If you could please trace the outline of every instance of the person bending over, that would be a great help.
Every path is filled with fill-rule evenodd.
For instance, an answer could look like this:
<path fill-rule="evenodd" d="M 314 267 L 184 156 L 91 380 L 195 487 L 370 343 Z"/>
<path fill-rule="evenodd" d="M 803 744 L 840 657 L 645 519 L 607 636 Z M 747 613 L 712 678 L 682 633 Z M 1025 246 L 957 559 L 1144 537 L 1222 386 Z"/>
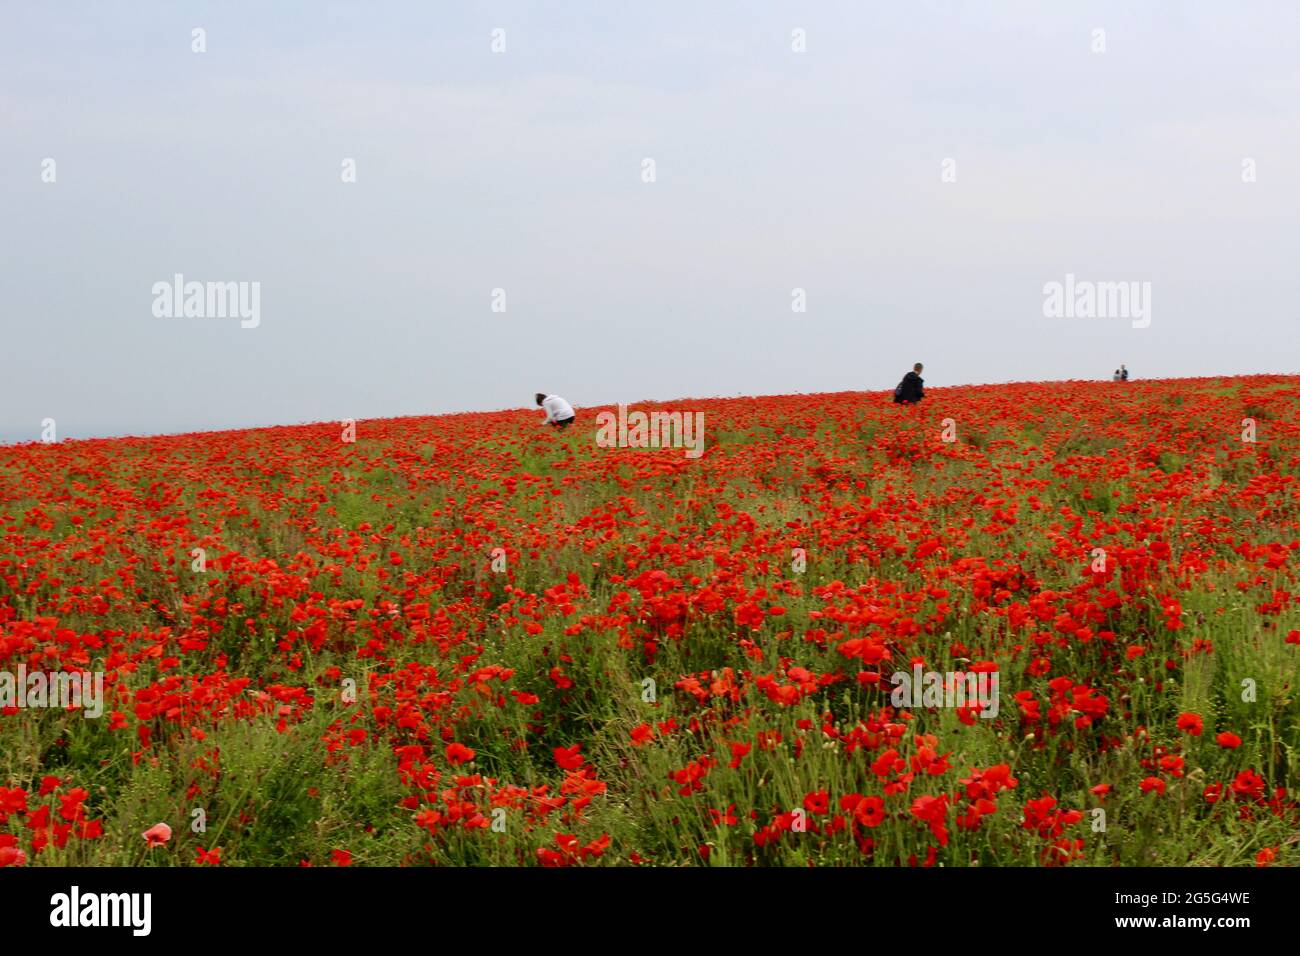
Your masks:
<path fill-rule="evenodd" d="M 575 419 L 575 412 L 571 405 L 563 398 L 557 395 L 548 395 L 541 393 L 536 393 L 535 397 L 537 405 L 543 408 L 546 414 L 540 425 L 548 425 L 562 429 L 572 425 Z"/>

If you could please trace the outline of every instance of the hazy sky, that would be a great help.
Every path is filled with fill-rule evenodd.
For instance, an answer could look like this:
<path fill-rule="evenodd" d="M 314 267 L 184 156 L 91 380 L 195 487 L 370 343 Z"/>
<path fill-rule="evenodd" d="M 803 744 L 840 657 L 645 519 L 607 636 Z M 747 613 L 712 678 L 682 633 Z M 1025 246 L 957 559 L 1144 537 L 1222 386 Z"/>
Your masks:
<path fill-rule="evenodd" d="M 577 405 L 704 396 L 891 388 L 914 360 L 925 361 L 927 384 L 1104 377 L 1125 361 L 1136 378 L 1297 371 L 1300 360 L 1300 6 L 1287 2 L 1002 3 L 794 2 L 342 3 L 0 3 L 0 440 L 36 440 L 47 417 L 65 438 L 520 407 L 537 391 L 556 391 Z M 1079 281 L 1151 283 L 1149 328 L 1122 318 L 1045 318 L 1043 286 L 1073 273 Z M 188 282 L 260 282 L 259 325 L 243 329 L 238 318 L 155 317 L 153 285 L 181 273 Z M 793 289 L 806 290 L 807 312 L 792 311 Z M 193 29 L 205 30 L 206 53 L 193 52 Z M 355 160 L 356 182 L 342 182 L 344 159 Z M 505 289 L 505 312 L 493 312 L 493 289 Z M 644 159 L 654 159 L 655 182 L 643 182 Z"/>

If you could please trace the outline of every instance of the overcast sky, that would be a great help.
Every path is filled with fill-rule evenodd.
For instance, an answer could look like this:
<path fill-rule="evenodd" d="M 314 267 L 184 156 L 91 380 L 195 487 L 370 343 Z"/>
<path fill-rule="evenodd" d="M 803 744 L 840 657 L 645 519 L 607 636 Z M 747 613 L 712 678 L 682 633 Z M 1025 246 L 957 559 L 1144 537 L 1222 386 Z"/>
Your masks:
<path fill-rule="evenodd" d="M 581 405 L 717 396 L 891 388 L 913 361 L 925 361 L 927 385 L 1106 377 L 1123 361 L 1137 378 L 1300 371 L 1300 5 L 1287 2 L 1001 3 L 730 2 L 404 3 L 2 3 L 0 17 L 0 440 L 36 440 L 47 417 L 64 437 L 135 434 L 517 407 L 548 390 Z M 260 283 L 259 324 L 244 329 L 239 318 L 156 317 L 154 286 L 180 273 L 186 281 Z M 1150 325 L 1115 317 L 1046 317 L 1044 284 L 1077 281 L 1150 283 Z M 493 289 L 505 290 L 505 311 L 493 311 Z"/>

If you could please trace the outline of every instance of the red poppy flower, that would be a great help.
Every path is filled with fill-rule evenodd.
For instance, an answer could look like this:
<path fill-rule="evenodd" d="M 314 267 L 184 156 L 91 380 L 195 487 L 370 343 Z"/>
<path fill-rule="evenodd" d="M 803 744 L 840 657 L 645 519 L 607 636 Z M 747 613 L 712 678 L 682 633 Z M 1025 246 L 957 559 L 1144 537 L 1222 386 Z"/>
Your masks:
<path fill-rule="evenodd" d="M 580 755 L 581 745 L 576 744 L 566 748 L 558 747 L 553 750 L 554 759 L 558 767 L 565 770 L 577 770 L 584 764 L 584 758 Z"/>
<path fill-rule="evenodd" d="M 221 847 L 217 847 L 210 850 L 206 850 L 201 846 L 197 847 L 196 863 L 200 865 L 220 865 L 222 849 Z"/>
<path fill-rule="evenodd" d="M 1180 730 L 1188 733 L 1193 736 L 1200 736 L 1203 729 L 1203 721 L 1201 716 L 1195 713 L 1183 713 L 1178 717 L 1176 726 Z"/>
<path fill-rule="evenodd" d="M 152 826 L 147 830 L 142 833 L 142 837 L 145 839 L 147 846 L 151 848 L 161 846 L 165 846 L 170 840 L 172 836 L 172 830 L 170 826 L 163 821 Z"/>
<path fill-rule="evenodd" d="M 884 804 L 883 799 L 877 796 L 866 796 L 861 799 L 853 809 L 854 819 L 863 826 L 873 828 L 880 826 L 885 819 Z"/>
<path fill-rule="evenodd" d="M 445 752 L 446 759 L 453 765 L 460 765 L 475 759 L 476 753 L 474 750 L 457 742 L 453 742 L 446 747 Z"/>
<path fill-rule="evenodd" d="M 1141 791 L 1145 794 L 1150 793 L 1154 791 L 1157 795 L 1164 795 L 1166 788 L 1166 782 L 1158 777 L 1148 776 L 1140 784 Z"/>
<path fill-rule="evenodd" d="M 824 790 L 808 793 L 803 800 L 803 807 L 811 814 L 815 816 L 825 815 L 829 809 L 829 794 Z"/>
<path fill-rule="evenodd" d="M 0 867 L 13 866 L 21 866 L 25 864 L 27 860 L 27 856 L 25 852 L 13 845 L 7 846 L 0 845 Z"/>
<path fill-rule="evenodd" d="M 631 739 L 634 745 L 640 746 L 652 740 L 654 735 L 653 729 L 648 723 L 643 723 L 632 729 L 630 733 Z"/>

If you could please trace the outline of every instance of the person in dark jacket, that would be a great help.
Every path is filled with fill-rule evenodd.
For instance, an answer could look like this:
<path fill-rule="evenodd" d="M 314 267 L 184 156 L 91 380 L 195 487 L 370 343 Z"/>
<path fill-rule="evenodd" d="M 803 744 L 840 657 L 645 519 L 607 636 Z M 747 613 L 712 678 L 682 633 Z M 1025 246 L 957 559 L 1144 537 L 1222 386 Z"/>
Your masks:
<path fill-rule="evenodd" d="M 924 397 L 924 382 L 920 374 L 923 369 L 922 363 L 917 362 L 911 372 L 907 373 L 895 391 L 894 402 L 903 404 L 920 402 Z"/>

